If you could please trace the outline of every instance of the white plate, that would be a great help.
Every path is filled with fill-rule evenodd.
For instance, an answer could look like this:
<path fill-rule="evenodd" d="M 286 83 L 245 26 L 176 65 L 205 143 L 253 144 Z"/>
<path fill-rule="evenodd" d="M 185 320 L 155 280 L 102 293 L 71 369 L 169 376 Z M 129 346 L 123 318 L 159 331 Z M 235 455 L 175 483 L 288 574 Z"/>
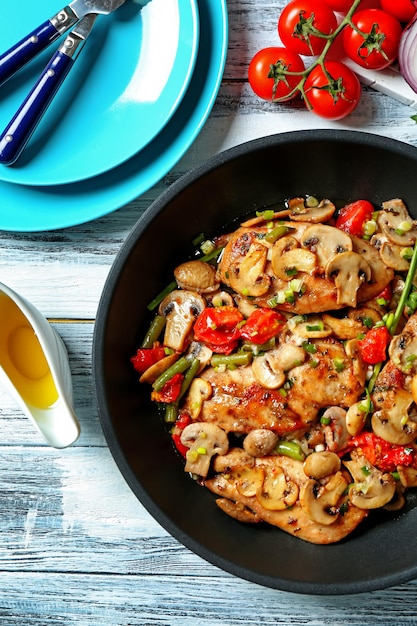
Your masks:
<path fill-rule="evenodd" d="M 196 0 L 152 0 L 144 6 L 129 0 L 110 15 L 99 17 L 87 42 L 58 93 L 18 161 L 12 166 L 0 165 L 0 180 L 29 185 L 53 185 L 70 183 L 96 176 L 121 164 L 146 146 L 164 127 L 176 110 L 189 84 L 194 67 L 198 48 L 199 26 Z M 62 8 L 62 0 L 46 0 L 34 4 L 32 0 L 20 0 L 16 2 L 0 1 L 0 44 L 3 52 Z M 0 87 L 0 130 L 5 127 L 35 83 L 43 68 L 59 46 L 65 35 Z"/>

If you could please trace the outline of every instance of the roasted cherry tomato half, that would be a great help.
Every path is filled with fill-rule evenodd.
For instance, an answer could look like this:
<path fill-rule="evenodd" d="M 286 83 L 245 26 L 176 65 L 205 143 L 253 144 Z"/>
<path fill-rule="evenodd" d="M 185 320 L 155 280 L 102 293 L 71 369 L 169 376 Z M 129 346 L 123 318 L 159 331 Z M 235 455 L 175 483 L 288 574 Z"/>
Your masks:
<path fill-rule="evenodd" d="M 401 22 L 406 23 L 410 21 L 414 16 L 416 12 L 416 8 L 415 7 L 410 0 L 380 0 L 380 4 L 382 9 L 387 13 L 397 18 Z"/>
<path fill-rule="evenodd" d="M 166 356 L 165 351 L 163 347 L 158 347 L 154 348 L 139 348 L 135 356 L 130 359 L 132 363 L 135 370 L 140 373 L 144 373 L 147 369 Z"/>
<path fill-rule="evenodd" d="M 197 341 L 202 341 L 216 352 L 225 353 L 231 353 L 236 346 L 237 341 L 240 337 L 240 323 L 244 320 L 243 316 L 237 308 L 232 306 L 220 306 L 218 307 L 208 307 L 203 310 L 198 317 L 194 325 L 194 336 Z"/>
<path fill-rule="evenodd" d="M 355 13 L 352 17 L 352 22 L 356 28 L 347 25 L 343 31 L 343 46 L 348 57 L 360 66 L 371 69 L 382 69 L 393 63 L 397 57 L 402 30 L 400 22 L 394 17 L 378 9 L 366 9 Z"/>
<path fill-rule="evenodd" d="M 152 399 L 157 402 L 167 403 L 171 403 L 175 402 L 178 398 L 180 394 L 182 383 L 184 379 L 184 374 L 178 373 L 171 378 L 166 382 L 161 391 L 153 391 L 151 395 Z"/>
<path fill-rule="evenodd" d="M 337 28 L 337 23 L 336 16 L 330 8 L 319 0 L 293 0 L 285 6 L 280 15 L 278 22 L 278 34 L 283 44 L 290 50 L 298 54 L 309 56 L 317 55 L 321 53 L 327 41 L 326 36 L 331 34 Z"/>
<path fill-rule="evenodd" d="M 258 51 L 252 59 L 249 66 L 248 73 L 249 82 L 254 93 L 261 98 L 269 101 L 279 99 L 283 101 L 293 98 L 299 93 L 296 88 L 301 79 L 301 74 L 305 69 L 304 63 L 298 54 L 283 47 L 268 47 Z M 294 76 L 288 74 L 285 72 L 293 72 L 299 74 Z"/>
<path fill-rule="evenodd" d="M 409 466 L 416 464 L 416 454 L 412 447 L 389 443 L 372 432 L 365 431 L 351 438 L 348 444 L 348 450 L 356 449 L 364 455 L 372 465 L 383 471 L 395 471 L 398 465 Z"/>
<path fill-rule="evenodd" d="M 286 321 L 285 317 L 280 313 L 271 309 L 263 308 L 258 308 L 251 313 L 246 322 L 241 329 L 241 337 L 252 343 L 260 345 L 265 343 L 277 335 L 282 328 Z"/>
<path fill-rule="evenodd" d="M 336 221 L 336 227 L 352 235 L 361 237 L 364 233 L 364 226 L 367 221 L 371 220 L 374 209 L 373 205 L 369 201 L 363 200 L 358 200 L 342 208 L 340 211 Z"/>
<path fill-rule="evenodd" d="M 376 364 L 385 360 L 387 356 L 387 349 L 392 337 L 388 330 L 384 325 L 379 327 L 375 327 L 368 331 L 364 339 L 358 341 L 358 346 L 363 362 L 370 364 Z"/>
<path fill-rule="evenodd" d="M 325 118 L 335 120 L 342 119 L 353 111 L 359 102 L 361 94 L 361 88 L 359 80 L 354 72 L 349 69 L 345 64 L 337 61 L 326 61 L 323 67 L 318 65 L 312 69 L 305 82 L 305 100 L 307 108 L 317 115 Z"/>

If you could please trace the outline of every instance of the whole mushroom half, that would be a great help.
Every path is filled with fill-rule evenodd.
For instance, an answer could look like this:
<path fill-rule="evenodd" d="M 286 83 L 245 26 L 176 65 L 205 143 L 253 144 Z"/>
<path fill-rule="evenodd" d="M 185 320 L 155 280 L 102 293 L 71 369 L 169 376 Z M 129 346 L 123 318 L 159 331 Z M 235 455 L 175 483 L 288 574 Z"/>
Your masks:
<path fill-rule="evenodd" d="M 162 301 L 159 307 L 159 314 L 166 317 L 166 322 L 164 338 L 164 345 L 176 351 L 183 351 L 187 346 L 192 328 L 195 320 L 205 307 L 205 301 L 200 295 L 192 291 L 186 290 L 174 290 Z"/>

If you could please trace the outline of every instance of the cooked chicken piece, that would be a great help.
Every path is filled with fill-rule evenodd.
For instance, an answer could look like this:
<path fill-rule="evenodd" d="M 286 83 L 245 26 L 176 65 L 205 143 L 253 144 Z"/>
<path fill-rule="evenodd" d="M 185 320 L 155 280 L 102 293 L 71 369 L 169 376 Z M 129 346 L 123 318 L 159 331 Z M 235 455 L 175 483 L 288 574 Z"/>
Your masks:
<path fill-rule="evenodd" d="M 219 474 L 205 481 L 205 486 L 221 498 L 221 509 L 228 512 L 223 500 L 228 499 L 234 503 L 229 508 L 231 512 L 242 507 L 253 512 L 249 519 L 262 520 L 308 542 L 319 544 L 330 544 L 340 541 L 354 530 L 366 517 L 368 512 L 357 508 L 348 502 L 346 495 L 335 496 L 336 505 L 330 507 L 326 504 L 322 506 L 319 498 L 313 495 L 312 510 L 315 517 L 317 513 L 314 509 L 322 509 L 322 513 L 327 519 L 325 524 L 312 520 L 310 509 L 298 499 L 290 507 L 275 508 L 273 503 L 269 504 L 264 495 L 265 485 L 257 490 L 255 495 L 242 495 L 242 493 L 251 493 L 249 472 L 244 474 L 245 485 L 242 481 L 242 473 L 232 462 L 233 470 L 223 474 Z M 254 486 L 261 471 L 266 476 L 284 476 L 289 492 L 296 489 L 297 493 L 305 493 L 311 481 L 304 472 L 302 462 L 280 455 L 256 459 L 250 472 L 254 475 Z M 227 467 L 227 455 L 219 458 L 219 464 Z M 282 499 L 287 496 L 284 482 L 284 489 L 281 495 Z M 349 479 L 339 472 L 346 484 Z M 260 502 L 265 502 L 269 508 L 265 508 Z M 280 507 L 279 501 L 275 506 Z"/>
<path fill-rule="evenodd" d="M 288 280 L 281 278 L 288 269 L 288 276 L 302 280 L 303 286 L 302 294 L 296 294 L 294 303 L 285 302 L 277 304 L 277 308 L 302 314 L 343 308 L 346 304 L 338 293 L 334 278 L 325 276 L 325 263 L 331 262 L 337 254 L 352 251 L 360 256 L 371 267 L 371 277 L 360 285 L 357 292 L 357 302 L 364 302 L 371 299 L 380 293 L 393 277 L 393 270 L 385 266 L 381 259 L 378 251 L 369 243 L 355 237 L 350 237 L 343 233 L 343 242 L 339 242 L 341 231 L 333 227 L 320 225 L 316 226 L 306 222 L 287 222 L 282 224 L 289 229 L 286 239 L 291 240 L 291 250 L 281 250 L 283 244 L 279 245 L 283 260 L 287 252 L 292 261 L 290 266 L 274 274 L 272 262 L 274 245 L 265 238 L 268 232 L 265 226 L 242 227 L 236 230 L 229 238 L 218 267 L 218 279 L 244 297 L 251 297 L 251 302 L 263 307 L 273 298 L 288 289 Z M 306 237 L 313 228 L 327 229 L 323 237 L 322 247 L 318 237 Z M 313 271 L 302 253 L 308 251 L 316 255 L 317 262 Z M 335 233 L 333 249 L 329 244 L 331 232 Z M 297 255 L 300 250 L 299 262 L 293 262 Z"/>
<path fill-rule="evenodd" d="M 255 377 L 252 366 L 241 367 L 234 370 L 219 371 L 208 366 L 200 377 L 209 382 L 212 389 L 210 397 L 202 401 L 202 405 L 198 420 L 215 424 L 227 432 L 246 434 L 255 429 L 269 429 L 281 436 L 289 434 L 300 436 L 311 427 L 320 409 L 329 406 L 337 405 L 343 407 L 348 407 L 358 400 L 364 388 L 364 380 L 359 379 L 355 373 L 353 360 L 348 357 L 341 342 L 333 339 L 313 340 L 310 344 L 315 351 L 306 362 L 291 369 L 287 374 L 289 383 L 288 390 L 268 389 L 262 386 Z M 185 400 L 184 410 L 192 414 L 191 400 L 189 395 Z"/>

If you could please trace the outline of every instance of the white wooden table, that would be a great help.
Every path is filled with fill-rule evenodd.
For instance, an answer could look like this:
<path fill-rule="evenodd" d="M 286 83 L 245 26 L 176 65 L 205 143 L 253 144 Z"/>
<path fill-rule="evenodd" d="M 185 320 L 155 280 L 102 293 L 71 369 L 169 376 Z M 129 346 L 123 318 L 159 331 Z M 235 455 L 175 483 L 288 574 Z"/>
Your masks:
<path fill-rule="evenodd" d="M 83 432 L 75 446 L 60 451 L 47 447 L 6 394 L 0 390 L 0 622 L 8 626 L 61 625 L 129 626 L 262 625 L 363 625 L 400 626 L 417 623 L 417 580 L 388 590 L 347 597 L 308 597 L 263 588 L 232 576 L 203 561 L 166 533 L 141 506 L 124 482 L 107 447 L 100 426 L 92 388 L 91 349 L 95 315 L 105 278 L 118 250 L 139 216 L 174 179 L 215 153 L 250 139 L 286 130 L 323 127 L 357 129 L 392 137 L 417 145 L 417 125 L 411 118 L 413 109 L 367 87 L 356 113 L 342 122 L 328 123 L 293 105 L 274 107 L 254 97 L 245 78 L 250 57 L 261 47 L 275 44 L 276 20 L 283 0 L 228 0 L 230 34 L 228 59 L 220 92 L 212 112 L 199 137 L 176 167 L 158 184 L 124 208 L 94 222 L 58 231 L 19 234 L 0 232 L 0 280 L 31 300 L 56 326 L 68 346 L 74 382 L 76 408 Z"/>

